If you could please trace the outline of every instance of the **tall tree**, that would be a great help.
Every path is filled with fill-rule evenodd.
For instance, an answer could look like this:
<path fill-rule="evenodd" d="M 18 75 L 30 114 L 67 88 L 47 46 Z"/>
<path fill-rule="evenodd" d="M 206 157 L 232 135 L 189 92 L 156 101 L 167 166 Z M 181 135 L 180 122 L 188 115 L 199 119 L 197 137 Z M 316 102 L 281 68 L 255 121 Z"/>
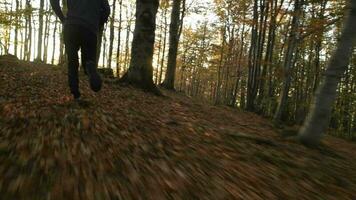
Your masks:
<path fill-rule="evenodd" d="M 153 81 L 153 68 L 152 64 L 154 47 L 155 38 L 156 20 L 156 15 L 158 10 L 159 4 L 159 0 L 136 0 L 136 21 L 133 40 L 132 45 L 131 60 L 130 67 L 126 73 L 121 80 L 125 82 L 136 86 L 159 95 L 161 94 L 157 87 L 155 85 Z"/>
<path fill-rule="evenodd" d="M 27 15 L 26 20 L 26 26 L 27 34 L 26 32 L 27 37 L 25 41 L 25 57 L 24 59 L 28 61 L 31 59 L 31 55 L 32 37 L 32 9 L 31 2 L 30 0 L 26 0 L 26 11 Z"/>
<path fill-rule="evenodd" d="M 294 62 L 295 55 L 298 43 L 299 35 L 300 19 L 302 15 L 302 7 L 304 3 L 304 0 L 295 0 L 295 2 L 292 22 L 289 39 L 288 40 L 288 46 L 286 50 L 284 64 L 284 79 L 282 89 L 280 96 L 280 100 L 276 111 L 274 116 L 274 120 L 275 122 L 279 122 L 280 121 L 287 106 L 288 94 L 290 90 L 290 86 L 292 77 L 292 73 Z"/>
<path fill-rule="evenodd" d="M 342 33 L 338 42 L 337 48 L 330 60 L 325 75 L 324 79 L 316 92 L 314 101 L 311 106 L 310 112 L 299 134 L 299 138 L 302 143 L 313 146 L 318 145 L 329 124 L 329 122 L 333 104 L 336 98 L 337 92 L 337 87 L 341 78 L 347 69 L 348 67 L 352 51 L 355 45 L 356 39 L 356 24 L 354 23 L 356 19 L 356 0 L 350 0 L 350 7 L 347 19 L 344 26 Z"/>
<path fill-rule="evenodd" d="M 43 29 L 44 19 L 43 21 L 44 13 L 44 0 L 40 0 L 39 18 L 39 26 L 38 35 L 38 39 L 37 50 L 38 48 L 36 60 L 38 61 L 42 61 L 42 50 L 43 34 Z"/>
<path fill-rule="evenodd" d="M 116 59 L 116 71 L 117 77 L 120 77 L 120 69 L 121 71 L 120 62 L 121 45 L 121 39 L 122 23 L 122 0 L 119 0 L 119 19 L 118 36 L 117 52 Z"/>
<path fill-rule="evenodd" d="M 162 55 L 160 63 L 160 67 L 158 80 L 158 84 L 161 84 L 162 80 L 164 64 L 165 64 L 166 52 L 167 34 L 168 26 L 167 13 L 169 5 L 169 0 L 166 0 L 162 2 L 163 4 L 162 9 L 164 9 L 163 16 L 164 20 L 163 29 L 164 34 L 163 38 Z"/>
<path fill-rule="evenodd" d="M 52 46 L 55 47 L 56 45 L 56 36 L 58 23 L 58 19 L 56 19 L 54 23 L 55 23 L 54 26 L 53 33 Z M 52 51 L 52 57 L 51 64 L 53 65 L 54 63 L 56 48 L 53 48 Z"/>
<path fill-rule="evenodd" d="M 258 25 L 259 23 L 258 0 L 254 0 L 253 11 L 253 24 L 251 30 L 251 38 L 249 54 L 249 59 L 248 57 L 249 62 L 248 67 L 249 71 L 248 76 L 247 97 L 247 110 L 251 111 L 255 111 L 255 99 L 257 95 L 258 77 L 259 73 L 258 75 L 259 70 L 256 68 L 260 67 L 256 65 L 256 59 L 258 47 L 258 30 L 259 26 Z"/>
<path fill-rule="evenodd" d="M 168 61 L 167 68 L 164 81 L 162 84 L 163 87 L 167 89 L 174 90 L 175 76 L 176 71 L 177 59 L 179 40 L 179 30 L 180 24 L 182 21 L 180 17 L 182 0 L 173 0 L 173 6 L 171 16 L 170 28 L 169 35 L 170 33 L 169 40 L 169 46 Z"/>
<path fill-rule="evenodd" d="M 107 67 L 110 68 L 111 68 L 112 59 L 113 49 L 114 36 L 115 32 L 114 26 L 115 22 L 116 6 L 116 0 L 113 0 L 113 6 L 112 15 L 110 21 L 110 31 L 109 48 L 109 53 L 107 61 Z"/>
<path fill-rule="evenodd" d="M 19 16 L 18 12 L 20 11 L 19 8 L 20 10 L 20 5 L 19 0 L 16 0 L 16 14 L 17 12 L 16 16 L 15 21 L 16 19 L 15 24 L 15 31 L 14 46 L 14 52 L 15 56 L 17 56 L 18 48 L 18 43 L 19 37 L 18 39 L 19 23 Z"/>
<path fill-rule="evenodd" d="M 99 28 L 97 40 L 97 54 L 96 52 L 97 60 L 97 64 L 99 64 L 99 61 L 101 54 L 102 47 L 103 37 L 106 31 L 105 32 L 105 28 L 106 30 L 105 25 L 101 26 Z"/>

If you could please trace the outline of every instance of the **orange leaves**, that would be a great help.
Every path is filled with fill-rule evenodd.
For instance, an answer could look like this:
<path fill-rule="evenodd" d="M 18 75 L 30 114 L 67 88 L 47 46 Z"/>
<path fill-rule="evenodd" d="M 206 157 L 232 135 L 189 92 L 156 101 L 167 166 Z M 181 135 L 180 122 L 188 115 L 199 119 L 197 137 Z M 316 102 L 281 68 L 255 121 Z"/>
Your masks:
<path fill-rule="evenodd" d="M 87 113 L 83 114 L 81 118 L 82 126 L 84 130 L 89 130 L 90 126 L 90 120 L 87 114 L 85 114 Z"/>
<path fill-rule="evenodd" d="M 113 199 L 242 199 L 317 199 L 319 195 L 326 199 L 347 199 L 349 193 L 356 193 L 355 158 L 354 144 L 338 140 L 327 140 L 327 147 L 332 151 L 336 151 L 343 157 L 334 157 L 316 150 L 305 149 L 290 141 L 285 141 L 281 139 L 268 121 L 254 114 L 240 112 L 227 108 L 204 105 L 197 100 L 185 97 L 175 93 L 167 93 L 168 98 L 159 98 L 135 89 L 106 84 L 101 92 L 97 94 L 91 92 L 85 77 L 80 77 L 80 84 L 83 97 L 87 103 L 81 104 L 73 102 L 67 88 L 66 76 L 62 71 L 36 65 L 32 66 L 0 67 L 0 79 L 7 77 L 17 77 L 17 79 L 8 78 L 6 87 L 0 87 L 0 140 L 0 187 L 1 195 L 18 195 L 27 199 Z M 272 146 L 253 140 L 255 136 L 281 145 Z M 348 180 L 347 187 L 342 189 L 342 184 L 333 182 L 336 178 Z M 231 133 L 241 133 L 252 138 L 231 137 Z M 44 80 L 50 80 L 41 85 Z M 328 184 L 323 185 L 326 180 Z M 322 192 L 318 191 L 322 187 Z"/>

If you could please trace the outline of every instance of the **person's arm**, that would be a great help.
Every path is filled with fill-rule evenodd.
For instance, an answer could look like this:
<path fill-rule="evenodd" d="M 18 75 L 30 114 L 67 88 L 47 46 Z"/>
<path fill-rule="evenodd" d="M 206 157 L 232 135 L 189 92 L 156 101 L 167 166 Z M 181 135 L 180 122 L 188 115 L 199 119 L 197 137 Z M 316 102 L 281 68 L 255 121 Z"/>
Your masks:
<path fill-rule="evenodd" d="M 64 20 L 65 22 L 65 17 L 61 9 L 60 5 L 59 0 L 50 0 L 50 5 L 51 3 L 52 9 L 53 9 L 55 13 L 63 24 Z"/>

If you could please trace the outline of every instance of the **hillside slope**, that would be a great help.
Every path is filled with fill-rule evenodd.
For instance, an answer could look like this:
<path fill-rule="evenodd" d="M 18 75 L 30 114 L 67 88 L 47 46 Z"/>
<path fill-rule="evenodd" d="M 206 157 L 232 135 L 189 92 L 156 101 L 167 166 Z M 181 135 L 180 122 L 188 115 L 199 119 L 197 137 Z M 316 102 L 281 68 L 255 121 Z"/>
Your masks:
<path fill-rule="evenodd" d="M 107 83 L 99 94 L 95 94 L 89 90 L 86 76 L 80 77 L 80 87 L 87 103 L 78 104 L 73 102 L 67 88 L 66 71 L 58 67 L 0 59 L 0 199 L 171 199 L 331 199 L 356 199 L 356 144 L 328 136 L 323 147 L 319 149 L 308 149 L 289 139 L 281 137 L 269 121 L 250 113 L 239 112 L 232 109 L 209 106 L 184 96 L 164 91 L 166 97 L 157 97 L 132 88 Z"/>

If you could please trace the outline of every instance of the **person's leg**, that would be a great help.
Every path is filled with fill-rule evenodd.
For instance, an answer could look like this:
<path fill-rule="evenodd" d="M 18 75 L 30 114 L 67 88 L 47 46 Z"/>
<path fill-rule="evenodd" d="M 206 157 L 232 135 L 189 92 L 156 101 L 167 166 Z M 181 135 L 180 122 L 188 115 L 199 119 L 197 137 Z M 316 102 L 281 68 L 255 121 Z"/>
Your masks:
<path fill-rule="evenodd" d="M 86 71 L 89 77 L 90 85 L 91 89 L 96 92 L 100 92 L 102 85 L 102 81 L 100 76 L 97 71 L 97 60 L 96 56 L 97 48 L 97 35 L 93 33 L 88 30 L 85 30 L 81 33 L 83 33 L 82 52 L 82 57 L 86 58 L 85 59 L 85 63 L 84 66 L 86 67 Z"/>
<path fill-rule="evenodd" d="M 78 73 L 79 61 L 78 54 L 79 48 L 78 35 L 77 37 L 78 32 L 74 26 L 66 25 L 64 28 L 64 39 L 65 45 L 68 61 L 68 81 L 71 93 L 72 93 L 75 99 L 76 99 L 80 98 Z"/>
<path fill-rule="evenodd" d="M 85 56 L 86 56 L 86 55 L 82 53 L 81 57 L 81 61 L 82 67 L 81 65 L 81 70 L 83 70 L 84 74 L 87 75 L 88 75 L 87 72 L 85 64 L 87 59 Z"/>

